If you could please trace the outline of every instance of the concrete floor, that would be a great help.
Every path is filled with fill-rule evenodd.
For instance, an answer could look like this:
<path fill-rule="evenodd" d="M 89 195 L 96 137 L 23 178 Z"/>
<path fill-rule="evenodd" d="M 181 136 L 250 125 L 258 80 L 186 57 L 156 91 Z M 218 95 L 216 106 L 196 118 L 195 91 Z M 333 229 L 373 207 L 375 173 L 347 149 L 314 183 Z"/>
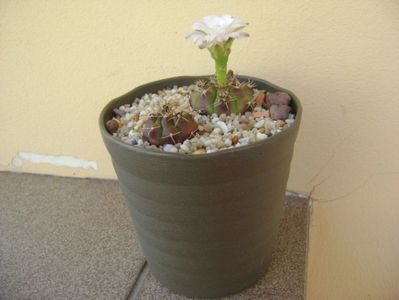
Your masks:
<path fill-rule="evenodd" d="M 0 299 L 188 299 L 170 292 L 159 284 L 148 269 L 122 195 L 117 182 L 108 180 L 63 178 L 48 176 L 0 172 Z M 285 214 L 281 224 L 278 244 L 274 254 L 274 258 L 267 274 L 255 286 L 227 299 L 304 299 L 305 262 L 307 239 L 308 209 L 308 201 L 290 194 L 285 202 Z"/>

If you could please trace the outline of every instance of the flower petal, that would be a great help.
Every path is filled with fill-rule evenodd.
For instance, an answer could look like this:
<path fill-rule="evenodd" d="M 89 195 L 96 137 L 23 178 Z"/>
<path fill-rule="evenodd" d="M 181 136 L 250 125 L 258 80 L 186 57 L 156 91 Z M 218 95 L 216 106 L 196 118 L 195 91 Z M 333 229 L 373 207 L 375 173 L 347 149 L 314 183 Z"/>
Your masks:
<path fill-rule="evenodd" d="M 249 24 L 239 19 L 237 19 L 229 15 L 210 15 L 203 18 L 203 19 L 196 22 L 192 25 L 193 31 L 185 38 L 191 38 L 195 44 L 201 48 L 205 48 L 212 47 L 213 45 L 225 43 L 230 38 L 236 39 L 249 36 L 248 33 L 242 32 L 237 32 L 244 28 Z"/>

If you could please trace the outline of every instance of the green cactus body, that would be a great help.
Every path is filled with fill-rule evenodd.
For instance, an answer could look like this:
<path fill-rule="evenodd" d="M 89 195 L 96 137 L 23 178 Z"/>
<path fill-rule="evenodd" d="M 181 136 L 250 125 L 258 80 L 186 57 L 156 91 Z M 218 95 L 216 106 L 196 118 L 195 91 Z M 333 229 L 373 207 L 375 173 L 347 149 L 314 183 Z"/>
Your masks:
<path fill-rule="evenodd" d="M 191 115 L 186 113 L 181 113 L 183 114 L 178 114 L 166 116 L 159 115 L 155 116 L 150 116 L 145 123 L 143 127 L 143 138 L 151 144 L 158 146 L 166 144 L 175 144 L 184 142 L 184 140 L 188 139 L 194 136 L 195 133 L 198 129 L 198 125 L 194 119 Z"/>
<path fill-rule="evenodd" d="M 239 114 L 244 112 L 253 106 L 254 100 L 254 91 L 252 85 L 248 83 L 239 83 L 233 75 L 231 71 L 228 72 L 229 81 L 227 85 L 221 87 L 213 80 L 206 82 L 201 82 L 197 83 L 197 89 L 191 92 L 190 101 L 191 106 L 201 114 L 214 114 L 212 113 L 220 114 L 224 113 L 228 115 L 232 113 Z"/>

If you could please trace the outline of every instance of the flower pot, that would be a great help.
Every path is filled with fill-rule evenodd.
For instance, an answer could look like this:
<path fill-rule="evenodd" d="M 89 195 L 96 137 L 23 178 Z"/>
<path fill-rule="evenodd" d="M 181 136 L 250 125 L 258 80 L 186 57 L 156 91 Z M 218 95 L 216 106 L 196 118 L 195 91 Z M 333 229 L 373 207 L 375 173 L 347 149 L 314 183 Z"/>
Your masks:
<path fill-rule="evenodd" d="M 114 167 L 133 219 L 135 228 L 152 274 L 165 286 L 177 293 L 192 297 L 220 297 L 235 293 L 255 283 L 265 274 L 270 262 L 282 211 L 290 165 L 301 116 L 301 106 L 299 100 L 292 93 L 260 79 L 239 75 L 240 80 L 250 79 L 255 83 L 257 88 L 269 91 L 284 90 L 292 96 L 292 104 L 296 119 L 290 127 L 271 137 L 250 145 L 202 155 L 187 155 L 150 150 L 126 144 L 113 137 L 106 129 L 105 122 L 113 117 L 113 108 L 133 101 L 136 97 L 168 87 L 187 85 L 207 76 L 189 77 L 185 76 L 166 79 L 142 85 L 122 96 L 113 100 L 103 109 L 99 120 L 102 137 L 111 156 Z"/>

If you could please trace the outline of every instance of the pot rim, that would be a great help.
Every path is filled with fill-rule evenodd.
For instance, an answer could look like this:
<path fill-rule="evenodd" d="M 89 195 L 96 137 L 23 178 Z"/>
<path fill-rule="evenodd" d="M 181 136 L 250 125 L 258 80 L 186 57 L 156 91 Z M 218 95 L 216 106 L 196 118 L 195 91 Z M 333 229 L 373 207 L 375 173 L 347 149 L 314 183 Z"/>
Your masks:
<path fill-rule="evenodd" d="M 99 119 L 99 124 L 102 137 L 109 142 L 117 144 L 126 150 L 138 154 L 159 157 L 181 160 L 198 160 L 214 158 L 223 155 L 239 153 L 257 148 L 275 142 L 296 131 L 301 119 L 302 113 L 302 106 L 299 100 L 295 94 L 288 90 L 280 87 L 263 79 L 245 75 L 239 75 L 238 78 L 248 79 L 252 81 L 258 81 L 263 82 L 276 90 L 285 92 L 290 95 L 296 106 L 296 112 L 294 122 L 289 127 L 278 133 L 261 141 L 258 141 L 252 144 L 232 148 L 214 152 L 197 155 L 198 154 L 186 154 L 166 152 L 153 149 L 147 149 L 128 144 L 115 138 L 111 133 L 109 133 L 105 126 L 106 121 L 105 116 L 110 109 L 114 109 L 118 101 L 123 97 L 147 86 L 153 85 L 159 82 L 165 82 L 170 81 L 173 85 L 173 81 L 180 80 L 196 80 L 209 77 L 211 75 L 199 75 L 197 76 L 176 76 L 150 82 L 136 87 L 130 91 L 108 102 L 101 112 Z"/>

